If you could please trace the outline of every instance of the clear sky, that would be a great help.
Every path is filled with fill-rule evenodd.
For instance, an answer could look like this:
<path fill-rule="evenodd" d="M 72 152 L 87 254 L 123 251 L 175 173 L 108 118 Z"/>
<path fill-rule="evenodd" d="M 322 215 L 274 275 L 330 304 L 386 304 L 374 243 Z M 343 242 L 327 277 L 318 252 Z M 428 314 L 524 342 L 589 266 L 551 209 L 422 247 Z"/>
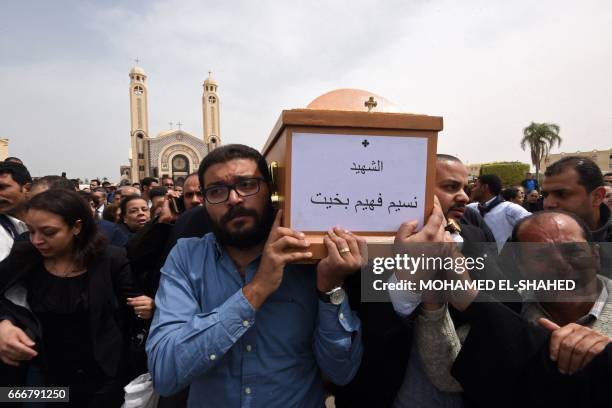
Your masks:
<path fill-rule="evenodd" d="M 148 75 L 150 131 L 152 136 L 169 128 L 168 122 L 183 122 L 183 129 L 199 137 L 202 133 L 201 86 L 210 69 L 218 82 L 221 105 L 221 135 L 223 143 L 244 143 L 261 149 L 281 110 L 304 107 L 319 95 L 337 88 L 360 88 L 379 94 L 412 112 L 443 116 L 445 128 L 439 138 L 439 151 L 460 156 L 467 163 L 517 159 L 529 163 L 529 154 L 519 147 L 522 129 L 532 121 L 559 123 L 564 142 L 559 152 L 612 148 L 612 1 L 411 1 L 407 0 L 293 1 L 225 1 L 179 0 L 157 1 L 4 0 L 0 4 L 0 137 L 10 138 L 9 153 L 22 158 L 35 176 L 67 172 L 70 177 L 119 179 L 119 166 L 128 163 L 129 135 L 128 72 L 137 57 Z"/>

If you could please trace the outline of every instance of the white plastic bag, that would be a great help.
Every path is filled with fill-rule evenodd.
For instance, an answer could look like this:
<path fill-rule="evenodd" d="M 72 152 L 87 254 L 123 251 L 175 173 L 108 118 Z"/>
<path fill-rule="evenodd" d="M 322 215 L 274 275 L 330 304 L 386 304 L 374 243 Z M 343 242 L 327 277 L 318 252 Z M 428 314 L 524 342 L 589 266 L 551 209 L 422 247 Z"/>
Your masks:
<path fill-rule="evenodd" d="M 125 401 L 122 408 L 156 408 L 158 404 L 159 396 L 154 390 L 151 376 L 148 372 L 137 377 L 124 387 L 125 393 Z"/>

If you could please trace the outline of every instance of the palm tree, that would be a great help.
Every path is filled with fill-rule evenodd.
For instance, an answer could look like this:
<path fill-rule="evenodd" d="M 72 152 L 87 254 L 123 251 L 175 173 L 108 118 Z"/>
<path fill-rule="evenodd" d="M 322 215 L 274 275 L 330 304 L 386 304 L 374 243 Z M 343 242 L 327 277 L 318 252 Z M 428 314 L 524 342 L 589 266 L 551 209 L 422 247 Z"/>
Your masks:
<path fill-rule="evenodd" d="M 524 151 L 528 145 L 531 151 L 531 160 L 536 170 L 536 180 L 538 180 L 540 167 L 540 163 L 547 157 L 552 147 L 556 144 L 560 146 L 562 139 L 559 135 L 560 129 L 559 125 L 552 123 L 537 123 L 533 122 L 527 127 L 523 129 L 523 137 L 521 141 L 521 147 Z"/>

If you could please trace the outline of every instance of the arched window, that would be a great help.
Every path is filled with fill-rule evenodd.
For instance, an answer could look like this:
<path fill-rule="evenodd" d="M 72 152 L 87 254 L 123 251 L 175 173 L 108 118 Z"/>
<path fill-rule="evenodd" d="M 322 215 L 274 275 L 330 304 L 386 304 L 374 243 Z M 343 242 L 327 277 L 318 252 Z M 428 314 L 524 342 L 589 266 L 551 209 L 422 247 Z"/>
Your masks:
<path fill-rule="evenodd" d="M 144 159 L 144 143 L 143 138 L 144 138 L 143 134 L 139 133 L 136 135 L 137 139 L 137 155 L 138 159 Z"/>

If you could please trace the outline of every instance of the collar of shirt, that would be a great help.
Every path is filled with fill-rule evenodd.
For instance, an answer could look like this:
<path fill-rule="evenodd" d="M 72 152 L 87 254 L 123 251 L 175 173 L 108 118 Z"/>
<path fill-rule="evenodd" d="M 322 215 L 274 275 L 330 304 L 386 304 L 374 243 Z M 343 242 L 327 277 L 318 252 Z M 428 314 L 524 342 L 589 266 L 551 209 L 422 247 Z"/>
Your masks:
<path fill-rule="evenodd" d="M 602 288 L 598 297 L 587 314 L 576 320 L 576 323 L 583 325 L 587 324 L 594 320 L 598 319 L 609 297 L 609 292 L 607 288 L 607 279 L 598 275 L 597 278 L 601 284 Z M 533 322 L 536 322 L 538 318 L 542 317 L 551 318 L 550 314 L 546 311 L 538 301 L 535 295 L 532 291 L 527 291 L 522 294 L 524 301 L 523 311 L 522 313 L 524 317 Z"/>
<path fill-rule="evenodd" d="M 484 206 L 489 206 L 497 197 L 498 196 L 494 196 L 494 197 L 484 203 Z"/>

